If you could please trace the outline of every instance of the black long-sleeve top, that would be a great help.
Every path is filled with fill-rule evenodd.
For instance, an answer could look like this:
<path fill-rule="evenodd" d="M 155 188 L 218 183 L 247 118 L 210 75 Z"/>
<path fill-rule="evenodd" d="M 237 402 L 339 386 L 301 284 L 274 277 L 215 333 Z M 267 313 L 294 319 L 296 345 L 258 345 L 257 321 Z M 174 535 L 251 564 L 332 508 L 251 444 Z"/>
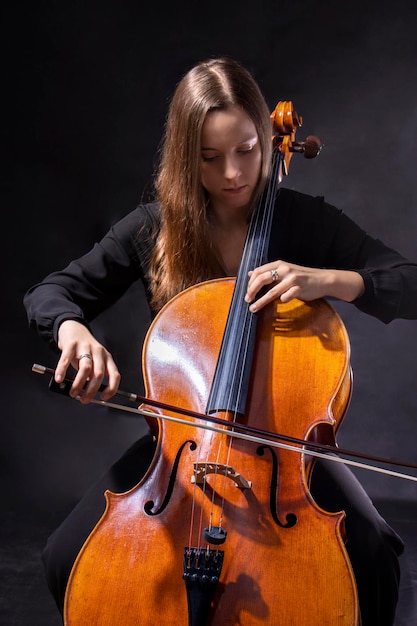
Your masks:
<path fill-rule="evenodd" d="M 309 267 L 355 270 L 364 278 L 365 292 L 353 303 L 361 310 L 387 323 L 396 318 L 417 319 L 417 263 L 411 262 L 392 249 L 370 236 L 341 211 L 324 201 L 323 197 L 315 197 L 282 188 L 277 196 L 267 260 L 282 260 Z M 155 203 L 140 205 L 111 228 L 107 234 L 85 255 L 69 264 L 65 269 L 52 273 L 26 293 L 24 300 L 30 326 L 35 328 L 43 338 L 56 348 L 58 328 L 63 321 L 69 319 L 77 320 L 87 325 L 100 313 L 121 297 L 134 281 L 141 280 L 149 297 L 148 265 L 159 224 L 159 206 Z"/>

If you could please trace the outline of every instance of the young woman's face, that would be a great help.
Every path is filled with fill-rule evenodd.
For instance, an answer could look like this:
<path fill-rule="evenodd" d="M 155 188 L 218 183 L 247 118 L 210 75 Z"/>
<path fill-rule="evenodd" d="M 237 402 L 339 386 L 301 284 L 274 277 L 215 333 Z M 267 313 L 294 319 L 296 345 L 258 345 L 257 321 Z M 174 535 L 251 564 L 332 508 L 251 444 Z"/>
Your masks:
<path fill-rule="evenodd" d="M 226 110 L 208 112 L 202 128 L 201 141 L 201 181 L 203 186 L 209 194 L 211 207 L 215 210 L 246 209 L 249 205 L 260 175 L 262 156 L 258 135 L 254 124 L 244 111 L 238 107 L 234 106 Z"/>

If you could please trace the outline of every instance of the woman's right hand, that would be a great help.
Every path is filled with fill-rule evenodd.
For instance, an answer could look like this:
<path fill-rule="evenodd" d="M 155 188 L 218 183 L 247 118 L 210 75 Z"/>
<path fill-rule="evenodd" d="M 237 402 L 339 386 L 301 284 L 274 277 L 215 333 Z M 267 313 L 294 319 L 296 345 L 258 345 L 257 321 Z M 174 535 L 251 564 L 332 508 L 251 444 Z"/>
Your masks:
<path fill-rule="evenodd" d="M 60 325 L 58 333 L 58 346 L 61 351 L 61 355 L 56 367 L 55 378 L 57 383 L 62 382 L 70 365 L 77 371 L 75 378 L 70 391 L 70 396 L 74 398 L 78 397 L 83 404 L 89 403 L 97 393 L 104 379 L 107 378 L 107 385 L 101 394 L 101 399 L 105 401 L 110 399 L 117 391 L 120 383 L 121 376 L 111 355 L 102 344 L 97 341 L 86 326 L 74 320 L 66 320 Z"/>

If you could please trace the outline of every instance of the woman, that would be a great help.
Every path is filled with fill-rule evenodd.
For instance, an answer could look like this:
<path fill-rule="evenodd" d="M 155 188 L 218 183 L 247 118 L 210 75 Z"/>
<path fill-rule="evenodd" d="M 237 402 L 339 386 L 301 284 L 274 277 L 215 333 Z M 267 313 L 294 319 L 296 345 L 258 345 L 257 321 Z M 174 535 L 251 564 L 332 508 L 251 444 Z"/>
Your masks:
<path fill-rule="evenodd" d="M 119 388 L 120 374 L 110 352 L 90 333 L 89 322 L 106 308 L 112 305 L 135 280 L 143 281 L 153 315 L 176 294 L 196 283 L 218 277 L 237 275 L 249 221 L 268 176 L 271 159 L 271 114 L 253 77 L 235 61 L 223 58 L 199 63 L 179 82 L 170 105 L 155 187 L 155 203 L 141 205 L 114 226 L 89 253 L 30 289 L 24 299 L 31 326 L 61 352 L 54 377 L 60 382 L 71 364 L 77 371 L 70 395 L 80 396 L 83 403 L 90 402 L 105 379 L 102 400 L 109 400 Z M 319 199 L 281 188 L 277 196 L 267 263 L 250 271 L 245 299 L 253 314 L 278 297 L 283 303 L 295 298 L 308 301 L 329 296 L 355 304 L 359 309 L 387 323 L 396 318 L 417 319 L 417 266 L 369 235 L 340 211 Z M 372 503 L 350 471 L 342 464 L 317 462 L 311 491 L 325 510 L 346 511 L 347 547 L 356 578 L 363 626 L 392 625 L 398 596 L 399 574 L 398 556 L 403 550 L 401 540 L 375 510 Z M 104 510 L 103 490 L 124 491 L 138 482 L 137 461 L 144 472 L 155 450 L 149 441 L 138 441 L 82 501 L 49 540 L 43 555 L 50 588 L 61 610 L 71 566 L 84 541 Z"/>

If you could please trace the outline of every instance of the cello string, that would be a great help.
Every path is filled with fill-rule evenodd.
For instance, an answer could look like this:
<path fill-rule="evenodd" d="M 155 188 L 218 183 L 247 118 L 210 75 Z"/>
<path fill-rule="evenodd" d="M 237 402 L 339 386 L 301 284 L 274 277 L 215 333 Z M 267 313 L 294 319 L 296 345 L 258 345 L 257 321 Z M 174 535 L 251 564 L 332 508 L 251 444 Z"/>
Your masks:
<path fill-rule="evenodd" d="M 282 156 L 275 150 L 272 157 L 271 173 L 264 189 L 264 193 L 257 209 L 253 214 L 250 227 L 252 234 L 258 236 L 247 237 L 243 254 L 243 269 L 239 267 L 239 273 L 236 282 L 235 292 L 233 296 L 241 304 L 243 311 L 243 321 L 240 326 L 248 331 L 239 338 L 240 343 L 236 352 L 243 355 L 243 363 L 247 362 L 250 346 L 250 338 L 255 318 L 244 301 L 247 282 L 247 273 L 250 269 L 245 262 L 249 258 L 255 267 L 265 262 L 266 250 L 268 243 L 273 211 L 273 204 L 279 183 L 278 176 Z M 236 360 L 233 377 L 239 381 L 237 394 L 239 399 L 241 394 L 247 392 L 243 388 L 243 367 L 240 372 L 236 369 L 240 361 Z M 236 421 L 237 414 L 235 411 L 234 420 Z"/>
<path fill-rule="evenodd" d="M 274 159 L 270 179 L 264 191 L 262 199 L 252 217 L 249 232 L 247 237 L 241 262 L 233 296 L 233 302 L 238 303 L 240 308 L 234 309 L 238 316 L 243 311 L 243 318 L 240 322 L 241 332 L 237 340 L 233 338 L 235 342 L 234 353 L 235 358 L 234 362 L 226 365 L 232 370 L 231 375 L 232 383 L 229 388 L 224 407 L 217 406 L 217 413 L 225 411 L 228 415 L 232 415 L 232 423 L 236 422 L 238 413 L 234 407 L 239 405 L 243 391 L 243 380 L 244 370 L 239 368 L 242 361 L 237 356 L 242 355 L 243 363 L 247 362 L 247 358 L 253 317 L 249 312 L 244 300 L 244 292 L 246 288 L 248 267 L 245 260 L 258 265 L 257 261 L 263 253 L 264 248 L 263 243 L 268 232 L 268 221 L 265 216 L 268 212 L 262 209 L 262 201 L 264 207 L 270 206 L 270 197 L 275 195 L 275 189 L 270 180 L 275 180 Z M 221 527 L 221 513 L 224 508 L 227 476 L 225 472 L 221 474 L 223 488 L 216 489 L 216 484 L 219 478 L 218 473 L 219 462 L 225 441 L 223 436 L 218 441 L 217 457 L 214 466 L 213 488 L 211 506 L 213 515 L 216 498 L 221 494 L 220 516 L 219 527 Z M 226 453 L 226 466 L 230 468 L 230 459 L 233 442 L 233 438 L 229 438 Z M 251 317 L 248 321 L 248 313 Z"/>
<path fill-rule="evenodd" d="M 225 409 L 227 414 L 233 414 L 232 423 L 236 423 L 238 414 L 236 408 L 230 408 L 240 406 L 241 395 L 246 393 L 244 386 L 244 368 L 248 358 L 254 318 L 244 300 L 244 294 L 246 290 L 247 281 L 248 263 L 252 263 L 255 268 L 265 257 L 265 248 L 269 240 L 270 224 L 272 217 L 272 202 L 275 198 L 277 186 L 277 164 L 279 160 L 274 151 L 270 174 L 258 205 L 251 218 L 249 230 L 246 240 L 233 295 L 233 303 L 238 302 L 237 316 L 241 319 L 240 323 L 241 333 L 235 346 L 232 379 Z M 225 503 L 226 486 L 227 476 L 223 472 L 222 477 L 223 488 L 218 491 L 221 495 L 220 517 L 219 526 L 221 529 L 221 521 Z M 229 437 L 226 454 L 226 467 L 230 467 L 230 460 L 234 439 Z M 218 448 L 214 486 L 217 481 L 217 469 L 221 450 L 225 440 L 221 437 Z M 216 489 L 214 487 L 212 499 L 212 511 L 214 509 Z M 217 413 L 224 408 L 217 407 Z M 232 397 L 232 393 L 236 393 L 236 398 Z M 241 370 L 238 366 L 243 363 Z"/>
<path fill-rule="evenodd" d="M 253 318 L 244 302 L 244 292 L 246 288 L 248 266 L 241 262 L 233 296 L 234 302 L 238 302 L 241 307 L 245 307 L 243 311 L 243 319 L 240 323 L 241 327 L 246 332 L 241 332 L 235 347 L 235 362 L 227 366 L 232 367 L 231 384 L 229 390 L 225 407 L 217 406 L 217 413 L 224 411 L 228 414 L 233 416 L 232 423 L 236 423 L 238 413 L 234 407 L 238 405 L 243 391 L 243 368 L 239 369 L 241 360 L 236 356 L 242 354 L 244 363 L 246 362 L 249 349 L 250 328 L 253 324 Z M 265 216 L 266 211 L 260 209 L 262 205 L 261 202 L 251 218 L 250 232 L 258 237 L 247 236 L 242 258 L 245 262 L 248 258 L 257 265 L 257 260 L 260 256 L 259 248 L 263 249 L 261 243 L 265 241 L 265 233 L 268 231 Z M 264 191 L 265 200 L 263 205 L 269 207 L 271 195 L 275 195 L 275 191 L 271 192 L 270 180 Z M 215 470 L 214 487 L 218 477 L 217 472 L 218 462 L 220 458 L 221 450 L 224 444 L 224 436 L 219 441 Z M 223 494 L 220 512 L 224 509 L 227 476 L 222 473 L 223 488 L 218 492 Z M 233 442 L 233 438 L 229 438 L 226 455 L 226 466 L 230 467 L 230 459 Z M 216 489 L 213 489 L 212 506 L 214 508 Z M 254 253 L 255 243 L 258 248 Z M 260 220 L 264 221 L 259 227 Z M 270 176 L 274 175 L 274 168 Z M 231 396 L 235 393 L 237 398 Z M 251 317 L 248 321 L 248 313 Z M 236 387 L 233 381 L 237 381 Z"/>
<path fill-rule="evenodd" d="M 201 545 L 201 535 L 203 521 L 202 520 L 202 513 L 203 507 L 200 505 L 200 515 L 197 523 L 198 525 L 198 529 L 196 533 L 197 537 L 197 541 L 193 541 L 193 536 L 195 528 L 195 524 L 198 494 L 201 498 L 202 503 L 204 500 L 206 489 L 206 482 L 204 479 L 201 491 L 197 489 L 198 483 L 197 481 L 196 470 L 194 470 L 194 481 L 193 494 L 191 504 L 191 510 L 189 530 L 189 539 L 188 548 L 190 553 L 193 545 L 199 550 Z M 198 448 L 197 463 L 200 463 L 201 446 L 201 442 Z M 206 433 L 204 431 L 202 437 L 204 441 Z"/>
<path fill-rule="evenodd" d="M 272 156 L 272 162 L 270 175 L 264 190 L 264 195 L 257 209 L 252 217 L 251 229 L 253 234 L 257 234 L 257 236 L 248 237 L 243 255 L 243 259 L 250 259 L 256 268 L 265 261 L 271 227 L 274 203 L 279 183 L 279 172 L 281 164 L 282 155 L 275 149 Z M 238 353 L 243 353 L 243 363 L 247 362 L 250 349 L 250 339 L 255 321 L 254 314 L 249 311 L 249 307 L 244 300 L 247 283 L 247 273 L 250 268 L 245 266 L 243 272 L 239 271 L 236 287 L 236 295 L 238 302 L 242 303 L 243 315 L 243 322 L 240 326 L 247 331 L 240 338 Z M 237 364 L 241 361 L 237 360 L 235 364 L 235 376 L 239 377 L 238 392 L 238 399 L 242 393 L 247 393 L 244 388 L 243 367 L 240 372 L 236 370 Z M 234 423 L 237 418 L 237 411 L 234 416 Z"/>

